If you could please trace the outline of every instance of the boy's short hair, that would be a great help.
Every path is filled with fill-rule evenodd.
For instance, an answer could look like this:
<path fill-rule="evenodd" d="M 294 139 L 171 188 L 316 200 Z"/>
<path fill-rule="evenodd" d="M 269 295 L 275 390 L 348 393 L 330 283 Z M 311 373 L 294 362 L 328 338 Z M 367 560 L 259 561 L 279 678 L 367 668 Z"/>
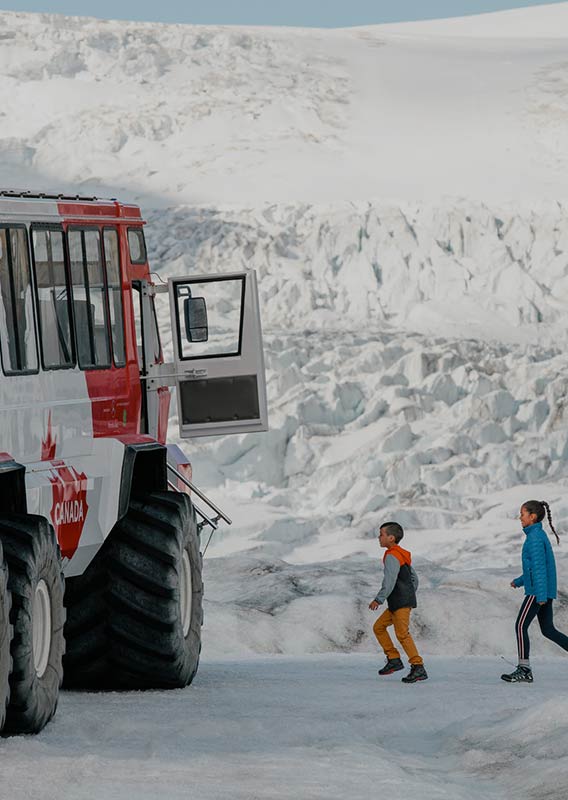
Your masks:
<path fill-rule="evenodd" d="M 399 523 L 395 522 L 387 522 L 380 525 L 380 530 L 385 530 L 387 534 L 393 536 L 397 544 L 401 541 L 404 535 L 404 531 L 402 527 Z"/>

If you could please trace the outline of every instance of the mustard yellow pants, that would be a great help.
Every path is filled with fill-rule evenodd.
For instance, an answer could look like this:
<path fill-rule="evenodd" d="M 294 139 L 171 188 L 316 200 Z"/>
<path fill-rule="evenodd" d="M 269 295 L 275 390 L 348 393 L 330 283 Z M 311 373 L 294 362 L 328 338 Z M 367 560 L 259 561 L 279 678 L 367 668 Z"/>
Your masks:
<path fill-rule="evenodd" d="M 378 641 L 388 659 L 400 658 L 400 654 L 398 650 L 395 646 L 387 630 L 389 626 L 394 625 L 395 634 L 398 641 L 404 650 L 409 660 L 410 664 L 422 664 L 423 660 L 420 656 L 409 630 L 409 624 L 411 608 L 405 607 L 392 612 L 387 609 L 383 613 L 376 621 L 373 627 L 373 630 Z"/>

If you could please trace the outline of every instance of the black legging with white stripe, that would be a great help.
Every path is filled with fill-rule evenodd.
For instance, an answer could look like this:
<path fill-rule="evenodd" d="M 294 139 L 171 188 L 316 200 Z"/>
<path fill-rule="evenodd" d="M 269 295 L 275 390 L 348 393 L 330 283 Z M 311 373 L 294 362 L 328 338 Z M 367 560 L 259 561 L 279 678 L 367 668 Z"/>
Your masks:
<path fill-rule="evenodd" d="M 553 616 L 552 599 L 547 600 L 545 604 L 539 606 L 534 595 L 527 595 L 524 599 L 515 625 L 519 657 L 520 661 L 529 660 L 530 644 L 528 634 L 528 627 L 537 615 L 541 631 L 544 636 L 557 644 L 568 652 L 568 637 L 554 627 Z"/>

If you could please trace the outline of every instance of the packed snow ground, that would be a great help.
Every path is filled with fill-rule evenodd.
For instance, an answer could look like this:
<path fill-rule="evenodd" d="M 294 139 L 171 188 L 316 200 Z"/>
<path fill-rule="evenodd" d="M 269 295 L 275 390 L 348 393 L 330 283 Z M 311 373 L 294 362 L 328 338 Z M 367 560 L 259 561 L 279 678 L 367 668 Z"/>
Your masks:
<path fill-rule="evenodd" d="M 57 717 L 40 736 L 5 740 L 2 745 L 2 783 L 12 800 L 153 800 L 185 800 L 188 796 L 211 800 L 271 800 L 297 797 L 303 800 L 366 800 L 377 797 L 393 800 L 508 800 L 513 797 L 535 800 L 564 800 L 568 781 L 566 674 L 565 663 L 553 659 L 540 665 L 532 686 L 512 686 L 495 679 L 508 666 L 492 658 L 428 659 L 429 681 L 411 686 L 400 683 L 400 674 L 381 679 L 376 675 L 377 659 L 369 656 L 329 656 L 204 662 L 190 690 L 136 694 L 63 694 Z"/>
<path fill-rule="evenodd" d="M 37 739 L 4 741 L 0 773 L 11 798 L 183 797 L 342 797 L 565 798 L 567 736 L 562 700 L 566 663 L 534 630 L 536 685 L 509 688 L 498 680 L 502 654 L 514 659 L 513 623 L 521 596 L 507 585 L 520 572 L 518 506 L 531 496 L 550 500 L 559 529 L 568 533 L 566 302 L 568 298 L 568 148 L 568 3 L 469 19 L 338 31 L 161 26 L 0 12 L 0 166 L 3 184 L 87 192 L 138 199 L 144 206 L 151 263 L 161 275 L 257 269 L 265 336 L 271 432 L 188 444 L 196 480 L 236 521 L 213 538 L 205 562 L 204 662 L 194 685 L 184 692 L 133 695 L 64 695 L 55 722 Z M 388 517 L 401 520 L 422 581 L 413 626 L 432 672 L 430 682 L 414 687 L 378 683 L 368 604 L 380 584 L 377 525 Z M 557 623 L 568 630 L 566 544 L 557 549 L 560 583 Z"/>

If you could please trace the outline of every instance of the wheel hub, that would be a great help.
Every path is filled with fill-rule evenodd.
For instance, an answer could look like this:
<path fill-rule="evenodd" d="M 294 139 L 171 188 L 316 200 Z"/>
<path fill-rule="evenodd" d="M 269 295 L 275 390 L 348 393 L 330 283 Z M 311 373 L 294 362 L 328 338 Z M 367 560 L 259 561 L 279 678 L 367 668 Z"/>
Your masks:
<path fill-rule="evenodd" d="M 188 551 L 184 548 L 182 558 L 182 565 L 180 587 L 181 618 L 184 637 L 187 637 L 191 626 L 192 604 L 192 590 L 191 567 Z"/>
<path fill-rule="evenodd" d="M 49 592 L 47 585 L 44 580 L 40 580 L 36 587 L 33 605 L 33 647 L 34 667 L 39 678 L 44 674 L 48 664 L 51 646 L 51 604 Z"/>

